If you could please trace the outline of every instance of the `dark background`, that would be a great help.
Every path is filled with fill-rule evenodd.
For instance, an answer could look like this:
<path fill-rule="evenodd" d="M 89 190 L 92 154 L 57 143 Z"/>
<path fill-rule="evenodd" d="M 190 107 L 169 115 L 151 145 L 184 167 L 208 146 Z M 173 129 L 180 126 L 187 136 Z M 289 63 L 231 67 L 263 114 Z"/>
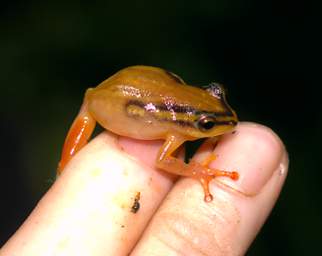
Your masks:
<path fill-rule="evenodd" d="M 0 113 L 1 165 L 0 196 L 1 203 L 0 244 L 4 243 L 28 215 L 52 183 L 60 152 L 67 130 L 79 108 L 86 88 L 97 84 L 121 68 L 136 64 L 159 66 L 179 74 L 190 84 L 205 85 L 214 80 L 225 84 L 228 89 L 228 100 L 243 120 L 258 122 L 269 126 L 278 133 L 285 143 L 290 154 L 290 172 L 280 198 L 268 221 L 250 249 L 247 255 L 309 255 L 320 251 L 322 223 L 321 194 L 321 130 L 322 126 L 321 99 L 321 43 L 320 8 L 314 5 L 281 1 L 229 1 L 225 0 L 193 1 L 92 1 L 25 1 L 14 0 L 1 3 L 0 24 L 0 72 L 1 103 Z"/>

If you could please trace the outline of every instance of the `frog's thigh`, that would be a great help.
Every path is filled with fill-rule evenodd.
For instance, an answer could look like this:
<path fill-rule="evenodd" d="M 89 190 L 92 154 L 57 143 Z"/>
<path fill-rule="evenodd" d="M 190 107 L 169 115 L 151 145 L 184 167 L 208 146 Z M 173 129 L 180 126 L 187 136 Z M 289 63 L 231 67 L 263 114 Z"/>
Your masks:
<path fill-rule="evenodd" d="M 76 153 L 87 144 L 87 142 L 91 135 L 95 127 L 96 122 L 90 113 L 88 109 L 88 105 L 86 101 L 84 101 L 79 112 L 72 125 L 68 133 L 63 147 L 61 159 L 57 170 L 57 174 L 60 175 L 67 164 Z"/>

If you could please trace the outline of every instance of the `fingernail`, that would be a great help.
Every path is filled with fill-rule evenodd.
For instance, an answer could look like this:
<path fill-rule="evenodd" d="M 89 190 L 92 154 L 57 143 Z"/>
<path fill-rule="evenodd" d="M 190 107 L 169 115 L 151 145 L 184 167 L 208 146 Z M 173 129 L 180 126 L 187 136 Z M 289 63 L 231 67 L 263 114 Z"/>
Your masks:
<path fill-rule="evenodd" d="M 272 176 L 272 175 L 281 165 L 283 157 L 286 153 L 283 144 L 277 135 L 273 131 L 266 127 L 261 125 L 250 123 L 242 123 L 237 126 L 235 133 L 223 136 L 214 151 L 214 153 L 217 157 L 217 159 L 211 163 L 209 167 L 220 169 L 227 171 L 237 171 L 239 174 L 239 178 L 236 182 L 225 177 L 218 177 L 222 183 L 246 195 L 255 195 L 259 193 Z"/>

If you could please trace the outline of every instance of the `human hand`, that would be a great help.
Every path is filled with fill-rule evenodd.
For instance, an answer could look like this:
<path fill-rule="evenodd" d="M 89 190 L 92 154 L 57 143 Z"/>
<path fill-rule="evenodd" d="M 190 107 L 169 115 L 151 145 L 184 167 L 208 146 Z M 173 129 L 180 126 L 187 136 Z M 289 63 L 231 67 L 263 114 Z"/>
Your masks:
<path fill-rule="evenodd" d="M 106 132 L 95 138 L 71 160 L 62 174 L 48 191 L 22 226 L 1 249 L 0 255 L 168 255 L 241 255 L 245 253 L 268 216 L 279 194 L 287 174 L 288 158 L 283 144 L 273 132 L 266 127 L 249 123 L 240 123 L 234 134 L 226 134 L 221 140 L 213 152 L 219 157 L 209 166 L 221 169 L 238 171 L 240 177 L 238 181 L 233 181 L 227 178 L 219 177 L 212 181 L 210 189 L 215 198 L 209 203 L 204 202 L 202 188 L 197 180 L 181 177 L 176 183 L 173 176 L 154 168 L 154 160 L 163 141 L 139 141 L 127 138 L 119 138 Z M 212 150 L 209 146 L 203 145 L 194 158 L 201 160 Z M 132 208 L 138 206 L 134 200 L 140 191 L 139 208 L 135 214 Z"/>

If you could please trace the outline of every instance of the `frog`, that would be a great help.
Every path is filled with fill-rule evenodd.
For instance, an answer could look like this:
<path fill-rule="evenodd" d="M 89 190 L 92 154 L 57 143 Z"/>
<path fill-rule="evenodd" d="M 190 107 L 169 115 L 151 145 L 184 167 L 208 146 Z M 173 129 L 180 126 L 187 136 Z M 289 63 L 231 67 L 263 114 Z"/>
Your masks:
<path fill-rule="evenodd" d="M 227 171 L 209 168 L 210 163 L 215 159 L 215 154 L 211 154 L 201 163 L 192 160 L 188 163 L 174 155 L 186 141 L 192 141 L 200 139 L 218 139 L 223 135 L 233 131 L 238 123 L 238 118 L 235 112 L 228 104 L 223 86 L 217 83 L 211 83 L 207 86 L 199 87 L 186 84 L 182 78 L 171 72 L 161 68 L 149 66 L 138 65 L 124 68 L 102 82 L 97 87 L 87 89 L 79 112 L 69 130 L 63 146 L 62 155 L 57 170 L 57 176 L 61 175 L 66 166 L 76 153 L 80 151 L 88 142 L 97 123 L 107 130 L 117 135 L 142 140 L 165 140 L 156 157 L 155 164 L 157 168 L 173 174 L 196 179 L 200 181 L 204 194 L 204 201 L 209 202 L 213 201 L 213 196 L 210 192 L 209 183 L 216 177 L 223 176 L 236 181 L 239 176 L 237 171 Z"/>

